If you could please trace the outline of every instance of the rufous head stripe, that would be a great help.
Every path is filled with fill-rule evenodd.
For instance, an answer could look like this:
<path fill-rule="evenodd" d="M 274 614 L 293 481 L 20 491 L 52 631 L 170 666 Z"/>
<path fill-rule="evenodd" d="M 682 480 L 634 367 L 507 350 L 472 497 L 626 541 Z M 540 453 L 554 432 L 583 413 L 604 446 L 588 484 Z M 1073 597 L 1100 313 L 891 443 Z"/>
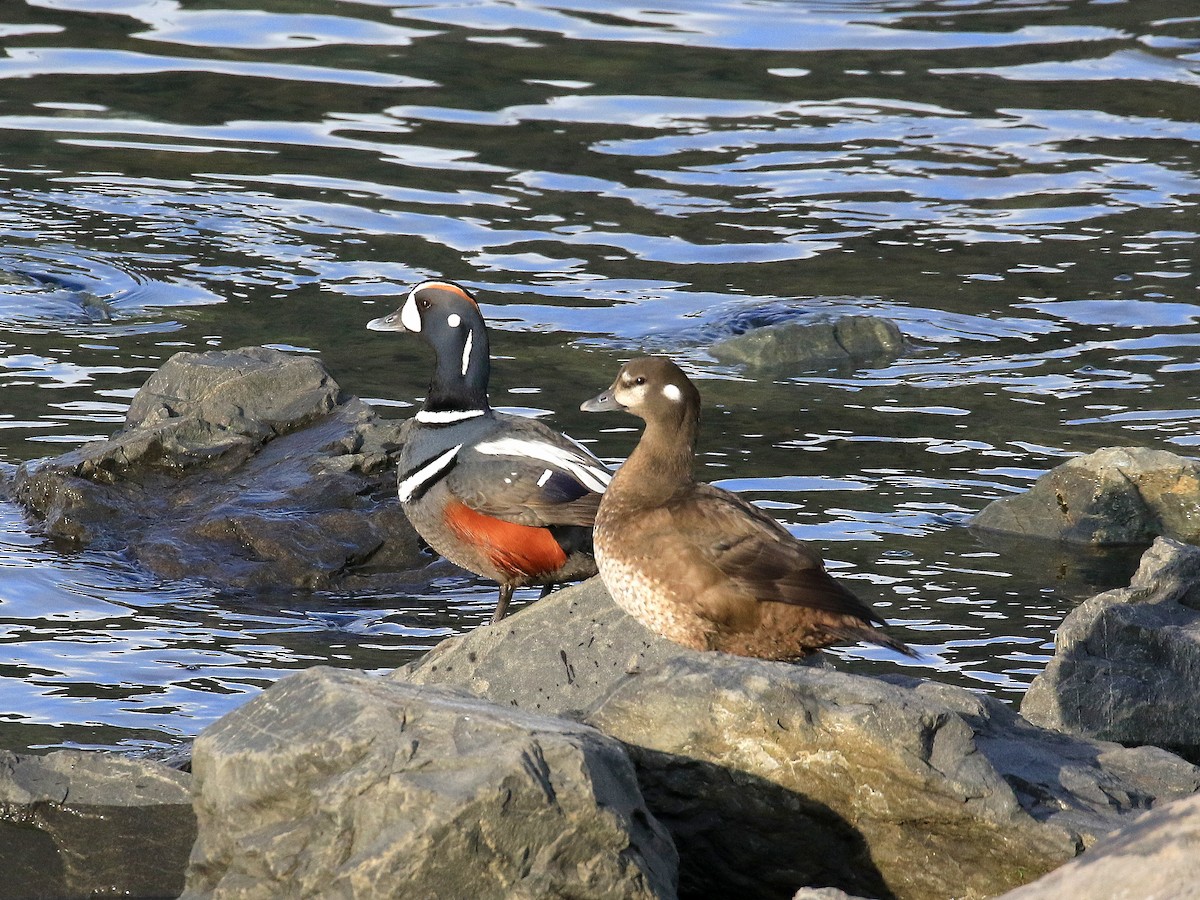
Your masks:
<path fill-rule="evenodd" d="M 462 287 L 451 282 L 439 281 L 428 281 L 420 284 L 413 288 L 412 294 L 427 289 L 436 289 L 445 290 L 457 294 L 468 301 L 477 306 L 477 301 Z"/>

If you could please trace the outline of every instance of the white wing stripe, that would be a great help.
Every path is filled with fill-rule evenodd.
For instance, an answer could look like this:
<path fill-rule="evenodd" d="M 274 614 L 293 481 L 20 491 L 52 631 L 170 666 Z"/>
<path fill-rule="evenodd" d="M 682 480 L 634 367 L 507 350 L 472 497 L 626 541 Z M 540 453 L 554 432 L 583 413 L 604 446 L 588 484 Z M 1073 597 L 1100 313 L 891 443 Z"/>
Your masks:
<path fill-rule="evenodd" d="M 481 443 L 475 446 L 475 450 L 486 455 L 506 456 L 535 459 L 556 467 L 570 474 L 590 490 L 603 493 L 612 477 L 611 473 L 600 464 L 584 455 L 544 442 L 510 437 Z"/>
<path fill-rule="evenodd" d="M 398 496 L 401 502 L 407 502 L 425 484 L 433 480 L 447 468 L 463 445 L 459 444 L 430 461 L 399 483 L 398 488 Z"/>

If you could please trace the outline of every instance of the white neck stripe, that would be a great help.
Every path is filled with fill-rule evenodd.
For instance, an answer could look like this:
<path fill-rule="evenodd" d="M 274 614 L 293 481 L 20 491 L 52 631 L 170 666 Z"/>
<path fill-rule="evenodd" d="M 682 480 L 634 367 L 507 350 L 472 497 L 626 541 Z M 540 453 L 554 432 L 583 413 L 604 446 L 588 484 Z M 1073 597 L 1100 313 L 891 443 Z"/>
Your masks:
<path fill-rule="evenodd" d="M 447 424 L 483 416 L 486 411 L 481 409 L 466 410 L 431 411 L 422 409 L 415 414 L 415 419 L 419 422 L 426 424 Z"/>
<path fill-rule="evenodd" d="M 473 330 L 468 330 L 465 344 L 462 355 L 461 364 L 461 375 L 465 377 L 469 367 L 471 359 L 471 354 L 473 343 Z"/>
<path fill-rule="evenodd" d="M 463 445 L 459 444 L 422 466 L 415 472 L 399 483 L 398 488 L 398 496 L 401 502 L 408 502 L 421 487 L 435 479 L 447 468 Z"/>

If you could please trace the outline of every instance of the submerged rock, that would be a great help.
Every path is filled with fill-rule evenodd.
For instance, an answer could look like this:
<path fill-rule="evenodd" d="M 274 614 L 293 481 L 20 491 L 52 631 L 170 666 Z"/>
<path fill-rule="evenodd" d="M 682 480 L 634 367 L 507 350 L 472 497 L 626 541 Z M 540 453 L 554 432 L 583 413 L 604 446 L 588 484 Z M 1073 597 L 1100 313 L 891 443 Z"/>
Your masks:
<path fill-rule="evenodd" d="M 644 807 L 630 763 L 620 744 L 585 726 L 499 707 L 459 692 L 412 686 L 346 670 L 315 668 L 285 679 L 204 731 L 194 744 L 193 763 L 199 835 L 188 871 L 185 898 L 377 897 L 454 898 L 674 898 L 677 858 L 668 835 Z"/>
<path fill-rule="evenodd" d="M 1200 548 L 1160 537 L 1146 553 L 1130 585 L 1092 597 L 1069 614 L 1057 631 L 1054 657 L 1043 672 L 1034 679 L 1021 705 L 1023 716 L 1045 727 L 1129 745 L 1151 744 L 1168 748 L 1200 762 L 1200 657 Z"/>
<path fill-rule="evenodd" d="M 842 316 L 836 319 L 815 318 L 754 328 L 744 333 L 718 341 L 708 351 L 721 362 L 745 364 L 754 367 L 800 370 L 856 363 L 889 361 L 902 353 L 905 345 L 904 338 L 897 325 L 891 320 L 875 316 Z"/>
<path fill-rule="evenodd" d="M 1086 853 L 1033 883 L 1004 894 L 999 900 L 1068 900 L 1072 898 L 1099 898 L 1135 900 L 1146 898 L 1166 898 L 1186 900 L 1200 896 L 1200 856 L 1195 852 L 1200 840 L 1200 795 L 1165 804 L 1141 815 L 1128 825 L 1104 838 Z"/>
<path fill-rule="evenodd" d="M 183 873 L 197 831 L 189 791 L 190 775 L 155 762 L 106 753 L 63 750 L 42 756 L 18 755 L 0 750 L 0 867 L 3 896 L 70 900 L 103 896 L 174 897 L 183 889 Z"/>
<path fill-rule="evenodd" d="M 395 460 L 401 442 L 400 423 L 381 421 L 363 401 L 346 397 L 316 359 L 253 347 L 230 351 L 176 354 L 148 379 L 132 401 L 124 428 L 108 440 L 90 443 L 57 458 L 22 464 L 14 479 L 14 496 L 38 519 L 49 534 L 94 548 L 122 550 L 164 578 L 201 578 L 220 586 L 257 590 L 294 587 L 323 588 L 344 584 L 364 562 L 391 574 L 423 563 L 419 541 L 395 499 Z"/>
<path fill-rule="evenodd" d="M 974 518 L 972 526 L 984 530 L 1015 533 L 1061 541 L 1095 544 L 1147 544 L 1159 535 L 1200 544 L 1200 463 L 1165 451 L 1133 447 L 1107 448 L 1070 460 L 1042 475 L 1026 493 L 993 501 Z"/>
<path fill-rule="evenodd" d="M 493 628 L 454 638 L 395 677 L 463 687 L 497 702 L 571 715 L 626 743 L 634 760 L 643 794 L 653 814 L 669 828 L 680 853 L 680 894 L 685 897 L 740 896 L 787 898 L 802 886 L 836 887 L 852 894 L 906 898 L 987 897 L 1015 886 L 1066 861 L 1139 810 L 1200 788 L 1200 770 L 1163 750 L 1132 749 L 1062 735 L 1032 726 L 1002 703 L 964 690 L 908 678 L 875 679 L 818 668 L 688 651 L 614 619 L 604 587 L 595 579 L 552 595 Z"/>

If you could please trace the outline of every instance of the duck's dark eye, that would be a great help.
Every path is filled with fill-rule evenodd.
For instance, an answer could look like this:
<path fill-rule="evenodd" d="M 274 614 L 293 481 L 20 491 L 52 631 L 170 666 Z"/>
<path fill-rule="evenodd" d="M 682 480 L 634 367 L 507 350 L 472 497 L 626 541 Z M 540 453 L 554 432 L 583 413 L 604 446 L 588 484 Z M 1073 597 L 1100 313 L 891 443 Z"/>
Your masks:
<path fill-rule="evenodd" d="M 646 384 L 646 378 L 643 376 L 637 376 L 634 380 L 634 386 L 640 386 Z"/>
<path fill-rule="evenodd" d="M 432 305 L 431 301 L 422 297 L 419 301 L 419 306 L 422 311 L 426 311 L 430 309 Z"/>

